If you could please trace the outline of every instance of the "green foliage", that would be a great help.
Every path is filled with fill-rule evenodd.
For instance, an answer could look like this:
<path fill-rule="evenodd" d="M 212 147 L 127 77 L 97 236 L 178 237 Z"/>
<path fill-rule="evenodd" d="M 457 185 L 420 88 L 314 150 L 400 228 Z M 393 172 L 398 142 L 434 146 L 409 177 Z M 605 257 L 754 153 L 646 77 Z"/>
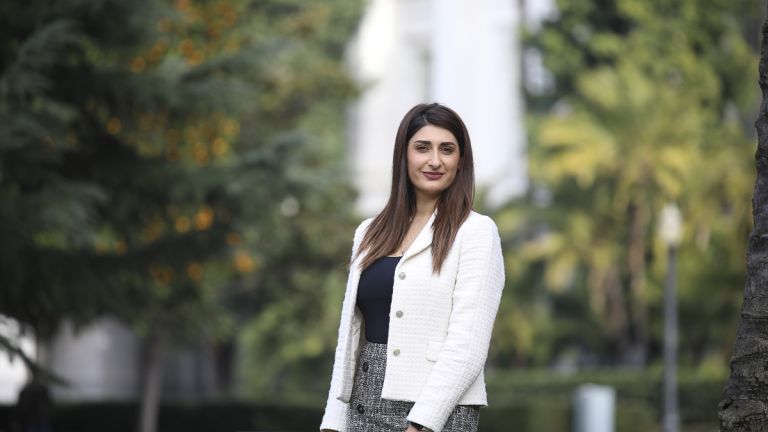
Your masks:
<path fill-rule="evenodd" d="M 270 352 L 268 338 L 251 345 L 268 364 L 286 364 L 329 355 L 327 338 L 314 323 L 323 311 L 316 308 L 339 277 L 330 263 L 339 266 L 348 254 L 353 196 L 342 168 L 342 107 L 356 90 L 342 68 L 340 55 L 362 7 L 357 0 L 322 2 L 224 0 L 216 1 L 82 1 L 48 2 L 32 0 L 24 5 L 2 5 L 0 56 L 0 235 L 0 312 L 30 326 L 45 337 L 66 317 L 81 325 L 104 313 L 123 317 L 141 331 L 172 335 L 179 341 L 202 334 L 211 339 L 231 338 L 239 324 L 252 320 L 273 339 L 282 331 L 313 335 L 305 347 Z M 298 328 L 275 329 L 275 315 L 294 322 Z"/>
<path fill-rule="evenodd" d="M 668 201 L 679 204 L 685 220 L 679 279 L 682 357 L 685 364 L 722 368 L 727 360 L 744 270 L 743 252 L 750 226 L 753 138 L 749 119 L 754 115 L 757 54 L 744 29 L 751 29 L 756 2 L 690 1 L 674 2 L 624 0 L 616 2 L 559 2 L 560 15 L 529 40 L 532 47 L 540 48 L 555 81 L 551 91 L 528 98 L 535 109 L 529 122 L 531 194 L 499 211 L 495 217 L 506 236 L 509 289 L 500 313 L 492 356 L 499 366 L 513 360 L 520 364 L 588 364 L 643 363 L 657 359 L 661 338 L 661 291 L 667 268 L 665 247 L 657 237 L 659 212 Z M 520 326 L 521 322 L 548 324 Z"/>

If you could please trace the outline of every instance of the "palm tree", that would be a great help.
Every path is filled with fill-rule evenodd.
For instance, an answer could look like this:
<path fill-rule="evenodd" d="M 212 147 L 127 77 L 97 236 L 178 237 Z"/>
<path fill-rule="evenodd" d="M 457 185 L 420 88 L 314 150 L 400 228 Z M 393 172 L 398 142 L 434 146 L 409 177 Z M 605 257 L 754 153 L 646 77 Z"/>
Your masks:
<path fill-rule="evenodd" d="M 739 431 L 760 431 L 768 429 L 768 386 L 764 385 L 768 377 L 768 350 L 765 343 L 768 333 L 768 275 L 765 271 L 765 263 L 768 258 L 768 245 L 764 242 L 768 233 L 768 212 L 765 204 L 768 199 L 768 167 L 766 163 L 768 156 L 768 82 L 768 22 L 762 28 L 762 48 L 759 71 L 759 82 L 763 95 L 763 100 L 756 124 L 758 139 L 758 146 L 756 155 L 757 175 L 754 191 L 753 202 L 754 228 L 750 236 L 747 252 L 747 261 L 746 284 L 738 329 L 732 358 L 730 363 L 731 373 L 724 390 L 724 395 L 719 407 L 720 426 L 722 432 Z"/>
<path fill-rule="evenodd" d="M 538 126 L 530 154 L 530 169 L 534 183 L 551 195 L 550 203 L 534 210 L 528 218 L 543 227 L 521 249 L 521 257 L 530 262 L 545 261 L 544 284 L 556 292 L 582 280 L 588 289 L 589 307 L 615 345 L 621 361 L 639 366 L 647 362 L 650 334 L 648 308 L 665 270 L 663 260 L 652 262 L 647 257 L 663 255 L 655 234 L 656 215 L 666 202 L 676 201 L 686 216 L 686 232 L 692 246 L 706 251 L 713 231 L 738 232 L 747 209 L 741 205 L 749 176 L 741 161 L 748 142 L 739 128 L 721 120 L 710 102 L 718 93 L 718 79 L 712 65 L 696 57 L 684 37 L 669 40 L 674 55 L 662 59 L 641 32 L 623 41 L 631 55 L 619 56 L 614 66 L 593 68 L 577 76 L 573 92 L 559 102 Z"/>

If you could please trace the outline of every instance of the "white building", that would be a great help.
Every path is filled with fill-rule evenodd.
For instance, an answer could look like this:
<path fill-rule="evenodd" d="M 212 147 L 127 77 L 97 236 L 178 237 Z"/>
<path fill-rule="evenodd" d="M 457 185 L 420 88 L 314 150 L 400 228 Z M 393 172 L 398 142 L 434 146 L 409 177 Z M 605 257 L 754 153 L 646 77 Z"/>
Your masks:
<path fill-rule="evenodd" d="M 69 322 L 65 322 L 59 329 L 55 337 L 49 346 L 45 361 L 51 371 L 67 380 L 68 386 L 52 386 L 54 397 L 59 400 L 122 400 L 134 398 L 138 394 L 139 384 L 139 340 L 130 328 L 114 318 L 102 318 L 84 328 L 76 330 Z"/>
<path fill-rule="evenodd" d="M 12 404 L 16 402 L 19 391 L 27 381 L 28 377 L 27 370 L 22 360 L 19 356 L 11 356 L 0 349 L 0 404 Z M 33 359 L 37 357 L 34 341 L 30 334 L 24 334 L 20 325 L 14 320 L 6 316 L 0 315 L 0 336 L 11 340 L 18 341 L 19 348 L 23 351 L 26 356 Z"/>
<path fill-rule="evenodd" d="M 522 192 L 526 186 L 524 111 L 521 84 L 521 59 L 520 26 L 523 2 L 508 0 L 371 0 L 349 50 L 350 70 L 363 89 L 361 98 L 351 108 L 349 130 L 351 172 L 360 192 L 359 211 L 365 215 L 374 214 L 382 208 L 389 194 L 392 150 L 399 121 L 408 109 L 419 102 L 440 102 L 456 110 L 468 126 L 473 145 L 477 186 L 489 190 L 489 205 L 495 205 Z"/>
<path fill-rule="evenodd" d="M 52 394 L 56 401 L 116 401 L 137 399 L 140 390 L 141 352 L 140 339 L 130 327 L 115 318 L 105 317 L 96 320 L 83 328 L 77 329 L 69 322 L 64 322 L 49 343 L 37 348 L 33 338 L 26 336 L 19 338 L 20 328 L 17 323 L 9 318 L 0 316 L 0 335 L 21 341 L 21 347 L 28 356 L 41 363 L 45 368 L 66 381 L 66 385 L 51 385 Z M 215 360 L 209 346 L 202 340 L 197 346 L 181 348 L 176 346 L 164 355 L 162 381 L 162 387 L 164 395 L 193 397 L 214 395 L 220 390 Z M 0 355 L 0 405 L 11 405 L 16 403 L 19 392 L 28 380 L 28 372 L 21 359 Z"/>

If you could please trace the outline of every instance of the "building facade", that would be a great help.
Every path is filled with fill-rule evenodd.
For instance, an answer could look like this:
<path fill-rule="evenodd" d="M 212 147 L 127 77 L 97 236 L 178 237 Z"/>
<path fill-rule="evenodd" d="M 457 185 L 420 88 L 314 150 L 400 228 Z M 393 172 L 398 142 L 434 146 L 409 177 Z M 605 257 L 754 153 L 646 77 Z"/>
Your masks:
<path fill-rule="evenodd" d="M 524 111 L 521 84 L 521 46 L 519 33 L 522 9 L 519 3 L 506 0 L 372 0 L 349 48 L 349 63 L 351 72 L 363 90 L 360 98 L 349 110 L 349 148 L 351 172 L 360 192 L 358 210 L 365 215 L 375 214 L 383 207 L 389 194 L 391 170 L 391 157 L 395 134 L 400 120 L 408 109 L 419 102 L 441 102 L 456 110 L 467 124 L 473 145 L 477 186 L 488 192 L 488 205 L 495 206 L 522 192 L 526 186 Z"/>

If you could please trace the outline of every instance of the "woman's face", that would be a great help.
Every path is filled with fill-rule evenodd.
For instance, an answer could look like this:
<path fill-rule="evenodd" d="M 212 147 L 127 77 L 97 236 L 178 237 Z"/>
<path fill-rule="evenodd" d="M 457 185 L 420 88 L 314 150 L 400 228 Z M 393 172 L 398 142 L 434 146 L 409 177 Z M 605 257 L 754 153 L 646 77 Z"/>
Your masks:
<path fill-rule="evenodd" d="M 451 132 L 443 128 L 431 125 L 426 125 L 415 133 L 408 142 L 407 156 L 408 176 L 414 187 L 416 194 L 431 198 L 438 196 L 453 183 L 460 163 L 460 152 L 457 140 Z"/>

